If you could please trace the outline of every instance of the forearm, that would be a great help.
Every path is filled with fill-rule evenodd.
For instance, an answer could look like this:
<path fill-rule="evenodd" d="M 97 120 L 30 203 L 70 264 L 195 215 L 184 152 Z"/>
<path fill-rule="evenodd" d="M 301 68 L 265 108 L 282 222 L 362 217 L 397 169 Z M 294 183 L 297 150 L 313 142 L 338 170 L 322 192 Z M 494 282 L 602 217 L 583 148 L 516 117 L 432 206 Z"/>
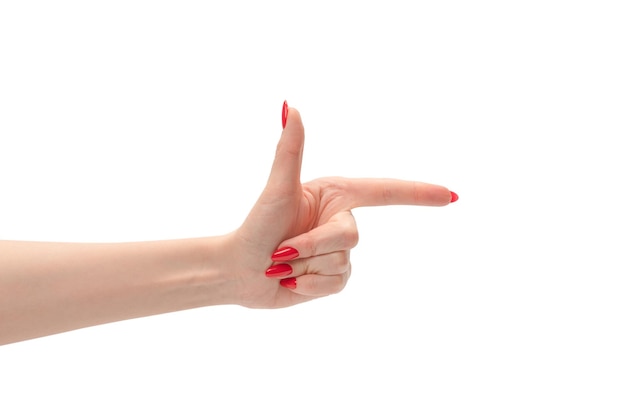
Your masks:
<path fill-rule="evenodd" d="M 130 243 L 56 243 L 0 241 L 0 344 L 8 343 L 110 322 L 210 305 L 233 303 L 233 282 L 227 274 L 222 255 L 225 237 Z"/>

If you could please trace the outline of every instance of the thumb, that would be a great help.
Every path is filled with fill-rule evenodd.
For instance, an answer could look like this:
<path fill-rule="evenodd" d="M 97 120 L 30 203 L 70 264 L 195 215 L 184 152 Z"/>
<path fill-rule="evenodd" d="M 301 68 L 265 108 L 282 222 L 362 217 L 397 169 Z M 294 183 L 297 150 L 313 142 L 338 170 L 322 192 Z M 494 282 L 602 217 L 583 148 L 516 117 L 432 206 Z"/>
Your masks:
<path fill-rule="evenodd" d="M 283 120 L 284 128 L 281 137 L 277 146 L 276 153 L 268 182 L 268 187 L 271 188 L 289 192 L 294 190 L 300 186 L 300 178 L 302 159 L 304 144 L 304 129 L 299 112 L 294 108 L 288 108 L 285 100 L 283 111 Z"/>

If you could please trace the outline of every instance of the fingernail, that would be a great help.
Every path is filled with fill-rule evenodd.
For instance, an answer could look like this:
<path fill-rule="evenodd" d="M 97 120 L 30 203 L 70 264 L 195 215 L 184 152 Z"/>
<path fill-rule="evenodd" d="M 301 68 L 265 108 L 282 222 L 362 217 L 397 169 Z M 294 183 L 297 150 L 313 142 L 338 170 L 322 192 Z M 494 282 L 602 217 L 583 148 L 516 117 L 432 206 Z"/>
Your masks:
<path fill-rule="evenodd" d="M 283 130 L 286 126 L 287 119 L 288 113 L 288 105 L 286 99 L 283 104 L 282 113 L 282 124 Z"/>
<path fill-rule="evenodd" d="M 456 193 L 451 191 L 450 194 L 451 194 L 451 198 L 450 202 L 452 203 L 458 200 L 459 198 L 459 197 Z"/>
<path fill-rule="evenodd" d="M 277 249 L 272 255 L 271 258 L 274 261 L 287 261 L 295 259 L 299 256 L 299 252 L 295 249 L 291 247 L 285 247 Z"/>
<path fill-rule="evenodd" d="M 265 275 L 272 278 L 279 277 L 283 277 L 288 276 L 292 274 L 293 270 L 291 266 L 287 264 L 278 264 L 270 267 L 266 270 Z"/>
<path fill-rule="evenodd" d="M 285 278 L 280 281 L 280 285 L 286 288 L 290 289 L 294 289 L 297 287 L 297 283 L 296 278 Z"/>

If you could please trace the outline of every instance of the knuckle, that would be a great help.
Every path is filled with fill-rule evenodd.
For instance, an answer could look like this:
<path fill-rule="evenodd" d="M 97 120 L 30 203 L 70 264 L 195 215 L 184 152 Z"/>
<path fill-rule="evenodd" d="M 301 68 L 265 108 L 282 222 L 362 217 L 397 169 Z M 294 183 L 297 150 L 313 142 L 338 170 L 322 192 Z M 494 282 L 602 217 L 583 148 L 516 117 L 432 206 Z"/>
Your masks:
<path fill-rule="evenodd" d="M 359 239 L 359 235 L 358 231 L 355 227 L 348 232 L 346 236 L 347 242 L 351 248 L 356 246 L 358 243 Z"/>
<path fill-rule="evenodd" d="M 332 276 L 327 282 L 326 288 L 328 294 L 336 294 L 344 290 L 346 286 L 351 272 L 349 264 L 348 269 L 344 272 L 340 274 Z"/>
<path fill-rule="evenodd" d="M 358 243 L 359 239 L 359 232 L 353 217 L 351 213 L 349 213 L 347 219 L 342 223 L 341 232 L 342 240 L 346 248 L 351 248 L 355 247 Z"/>
<path fill-rule="evenodd" d="M 329 294 L 336 294 L 342 291 L 345 287 L 347 283 L 347 277 L 343 276 L 346 274 L 343 274 L 332 278 L 330 285 L 328 286 Z"/>
<path fill-rule="evenodd" d="M 382 197 L 382 199 L 385 204 L 389 204 L 393 201 L 394 197 L 394 193 L 392 189 L 391 188 L 387 186 L 383 186 L 381 191 Z"/>
<path fill-rule="evenodd" d="M 349 252 L 347 251 L 340 251 L 342 252 L 337 252 L 333 254 L 334 258 L 333 262 L 334 266 L 337 271 L 344 272 L 348 270 L 349 269 L 350 261 Z"/>
<path fill-rule="evenodd" d="M 343 230 L 342 237 L 343 242 L 346 248 L 351 248 L 355 247 L 358 243 L 359 239 L 359 235 L 358 230 L 356 226 L 350 225 L 352 226 L 347 227 Z"/>
<path fill-rule="evenodd" d="M 314 256 L 316 253 L 317 242 L 316 241 L 310 234 L 305 234 L 301 236 L 301 241 L 299 245 L 307 256 Z"/>
<path fill-rule="evenodd" d="M 305 281 L 304 279 L 300 288 L 307 293 L 312 295 L 321 296 L 336 294 L 342 291 L 345 287 L 349 276 L 349 272 L 336 275 L 309 275 Z"/>

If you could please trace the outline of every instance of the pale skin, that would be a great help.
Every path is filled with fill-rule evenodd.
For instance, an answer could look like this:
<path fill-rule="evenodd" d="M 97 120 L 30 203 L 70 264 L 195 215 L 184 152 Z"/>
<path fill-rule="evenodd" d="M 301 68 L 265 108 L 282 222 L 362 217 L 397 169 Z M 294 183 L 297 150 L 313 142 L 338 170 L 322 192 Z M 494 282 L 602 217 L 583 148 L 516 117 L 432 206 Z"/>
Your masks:
<path fill-rule="evenodd" d="M 227 235 L 203 238 L 129 243 L 61 243 L 0 241 L 0 345 L 106 323 L 205 306 L 233 304 L 254 308 L 276 308 L 289 306 L 342 291 L 350 275 L 350 251 L 358 242 L 358 232 L 351 210 L 363 206 L 406 205 L 445 206 L 451 202 L 451 193 L 446 187 L 418 182 L 389 179 L 322 178 L 303 184 L 299 181 L 304 144 L 304 128 L 298 111 L 290 107 L 266 187 L 245 221 L 238 229 Z M 281 248 L 293 248 L 298 253 L 296 259 L 273 261 L 271 255 Z M 267 277 L 266 272 L 270 266 L 288 264 L 292 271 L 286 275 Z"/>

